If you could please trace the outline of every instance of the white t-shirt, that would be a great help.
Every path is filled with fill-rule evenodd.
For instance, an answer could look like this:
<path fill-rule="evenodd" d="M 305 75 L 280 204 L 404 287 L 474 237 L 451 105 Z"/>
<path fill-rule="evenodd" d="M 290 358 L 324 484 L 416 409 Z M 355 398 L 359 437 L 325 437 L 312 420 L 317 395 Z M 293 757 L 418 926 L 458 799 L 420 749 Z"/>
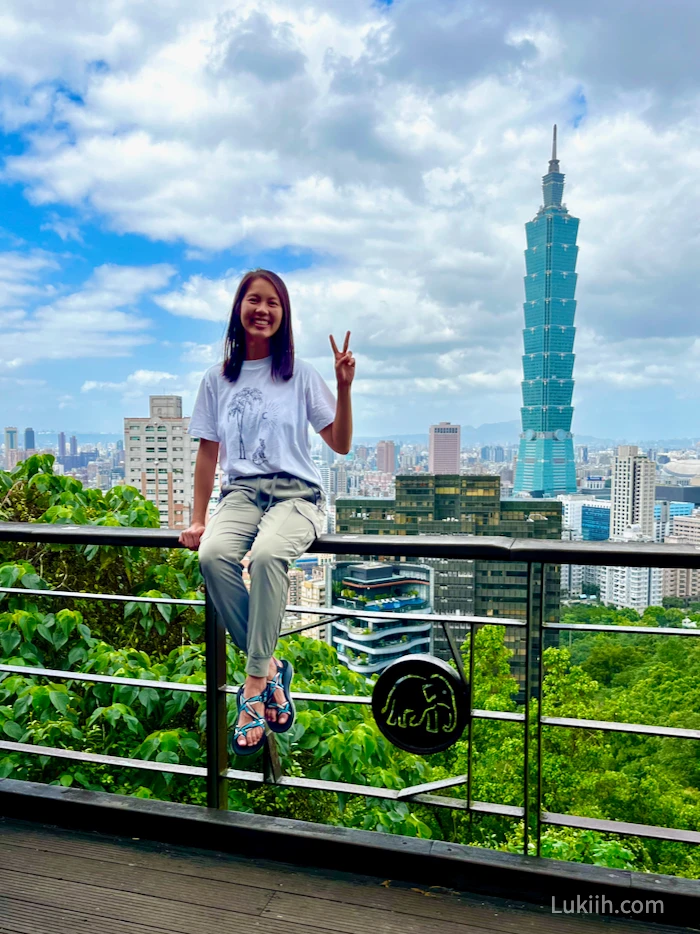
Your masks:
<path fill-rule="evenodd" d="M 192 437 L 219 442 L 219 461 L 228 483 L 242 477 L 284 472 L 321 487 L 322 478 L 310 455 L 308 432 L 309 422 L 317 433 L 334 421 L 336 408 L 335 398 L 320 374 L 312 365 L 295 357 L 293 377 L 288 381 L 271 379 L 271 359 L 269 355 L 261 360 L 244 361 L 237 382 L 228 382 L 221 373 L 222 364 L 216 364 L 207 370 L 201 382 L 188 430 Z"/>

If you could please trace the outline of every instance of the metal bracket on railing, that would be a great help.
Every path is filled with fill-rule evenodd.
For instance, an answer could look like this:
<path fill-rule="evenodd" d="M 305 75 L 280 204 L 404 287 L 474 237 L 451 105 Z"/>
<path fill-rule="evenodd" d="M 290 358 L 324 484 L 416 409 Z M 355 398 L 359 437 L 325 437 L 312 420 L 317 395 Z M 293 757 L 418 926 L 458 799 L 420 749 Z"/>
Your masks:
<path fill-rule="evenodd" d="M 276 740 L 274 733 L 268 730 L 265 746 L 263 748 L 263 770 L 265 783 L 276 784 L 282 776 L 283 773 Z"/>

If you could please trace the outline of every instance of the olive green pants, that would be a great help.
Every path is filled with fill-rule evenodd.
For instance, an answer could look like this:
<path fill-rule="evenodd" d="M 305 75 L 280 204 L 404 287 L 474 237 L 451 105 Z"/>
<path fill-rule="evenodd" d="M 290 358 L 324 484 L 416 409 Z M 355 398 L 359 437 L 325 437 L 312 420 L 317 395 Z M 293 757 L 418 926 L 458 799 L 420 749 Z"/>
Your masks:
<path fill-rule="evenodd" d="M 278 639 L 289 587 L 288 564 L 304 553 L 323 529 L 325 520 L 324 495 L 320 488 L 287 474 L 278 474 L 239 479 L 223 488 L 223 497 L 208 521 L 199 545 L 199 560 L 206 587 L 220 620 L 224 623 L 234 643 L 247 654 L 247 674 L 265 678 Z M 250 595 L 243 580 L 241 561 L 250 550 Z"/>

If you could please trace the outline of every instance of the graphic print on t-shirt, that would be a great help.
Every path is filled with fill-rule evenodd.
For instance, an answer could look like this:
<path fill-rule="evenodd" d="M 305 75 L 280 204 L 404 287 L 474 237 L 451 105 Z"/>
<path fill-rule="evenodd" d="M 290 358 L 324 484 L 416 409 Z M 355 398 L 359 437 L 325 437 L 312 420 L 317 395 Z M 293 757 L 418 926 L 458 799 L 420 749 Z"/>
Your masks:
<path fill-rule="evenodd" d="M 269 459 L 278 446 L 275 430 L 277 426 L 277 405 L 266 400 L 261 390 L 254 388 L 245 388 L 233 395 L 228 407 L 228 418 L 235 424 L 238 441 L 238 458 L 242 460 L 251 460 L 257 467 L 265 469 L 269 466 Z"/>

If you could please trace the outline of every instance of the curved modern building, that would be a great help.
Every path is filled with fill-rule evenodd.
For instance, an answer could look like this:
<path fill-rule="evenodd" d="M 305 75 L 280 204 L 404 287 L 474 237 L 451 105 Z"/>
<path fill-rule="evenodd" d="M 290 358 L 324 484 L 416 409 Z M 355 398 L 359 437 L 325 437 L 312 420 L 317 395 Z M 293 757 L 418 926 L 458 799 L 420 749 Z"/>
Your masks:
<path fill-rule="evenodd" d="M 562 200 L 565 176 L 560 172 L 556 149 L 556 125 L 549 171 L 543 178 L 543 204 L 534 219 L 526 224 L 527 239 L 524 313 L 525 317 L 521 420 L 522 428 L 513 494 L 527 493 L 544 498 L 576 492 L 576 475 L 571 427 L 573 411 L 572 406 L 576 299 L 575 301 L 578 219 L 570 215 Z"/>
<path fill-rule="evenodd" d="M 433 601 L 433 572 L 431 567 L 420 564 L 377 562 L 338 562 L 331 572 L 332 606 L 340 609 L 361 611 L 365 613 L 431 613 Z M 340 660 L 352 670 L 367 675 L 379 673 L 391 662 L 407 654 L 430 652 L 432 623 L 428 621 L 398 621 L 394 619 L 363 619 L 346 617 L 327 624 L 327 639 L 336 648 Z"/>

